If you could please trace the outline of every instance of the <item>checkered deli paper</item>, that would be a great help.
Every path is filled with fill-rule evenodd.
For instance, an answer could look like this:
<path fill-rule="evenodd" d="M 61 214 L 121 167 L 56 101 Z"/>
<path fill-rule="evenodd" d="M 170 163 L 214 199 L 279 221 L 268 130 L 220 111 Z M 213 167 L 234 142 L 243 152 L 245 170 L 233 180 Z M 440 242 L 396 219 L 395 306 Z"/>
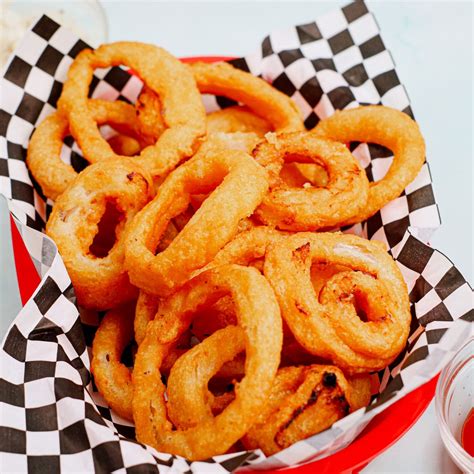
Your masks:
<path fill-rule="evenodd" d="M 71 282 L 54 243 L 42 233 L 52 202 L 47 202 L 26 168 L 25 159 L 29 139 L 36 126 L 54 110 L 68 69 L 75 56 L 87 45 L 73 34 L 44 15 L 33 26 L 9 61 L 1 81 L 0 114 L 0 192 L 6 196 L 29 253 L 42 278 L 41 284 L 13 322 L 2 344 L 0 390 L 0 443 L 2 471 L 61 472 L 100 472 L 219 473 L 285 467 L 326 457 L 350 443 L 375 415 L 434 376 L 450 358 L 472 329 L 472 290 L 450 261 L 425 243 L 440 222 L 427 163 L 402 195 L 362 225 L 355 226 L 345 231 L 386 242 L 405 278 L 410 292 L 412 319 L 411 332 L 405 351 L 386 369 L 379 373 L 380 393 L 369 407 L 360 410 L 335 423 L 333 427 L 267 458 L 260 451 L 233 453 L 198 462 L 156 451 L 137 442 L 133 426 L 110 411 L 95 387 L 90 372 L 90 346 L 101 315 L 89 312 L 79 314 Z M 308 23 L 269 34 L 255 52 L 231 62 L 237 67 L 263 77 L 294 100 L 301 109 L 308 129 L 337 110 L 364 104 L 384 104 L 412 114 L 408 97 L 398 78 L 393 61 L 381 38 L 376 21 L 363 2 L 355 2 Z M 142 86 L 140 80 L 119 68 L 96 71 L 91 90 L 92 97 L 134 102 Z M 391 153 L 377 145 L 356 144 L 351 148 L 373 181 L 381 178 L 391 164 Z M 61 157 L 79 171 L 86 165 L 77 146 L 67 138 Z M 208 110 L 229 105 L 229 100 L 206 96 Z"/>

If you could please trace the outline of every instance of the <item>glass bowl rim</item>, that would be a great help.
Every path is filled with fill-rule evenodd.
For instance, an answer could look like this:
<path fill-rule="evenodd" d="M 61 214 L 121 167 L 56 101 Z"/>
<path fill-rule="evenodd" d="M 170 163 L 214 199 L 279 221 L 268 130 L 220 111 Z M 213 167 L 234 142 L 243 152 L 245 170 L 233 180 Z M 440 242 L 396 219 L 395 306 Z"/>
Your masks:
<path fill-rule="evenodd" d="M 436 388 L 435 397 L 435 410 L 441 435 L 443 442 L 450 453 L 460 465 L 467 473 L 471 467 L 474 458 L 465 450 L 457 439 L 453 435 L 447 423 L 445 415 L 445 395 L 447 391 L 451 386 L 460 370 L 474 358 L 474 351 L 459 360 L 460 354 L 470 346 L 474 344 L 474 335 L 471 335 L 467 340 L 457 351 L 441 372 Z"/>

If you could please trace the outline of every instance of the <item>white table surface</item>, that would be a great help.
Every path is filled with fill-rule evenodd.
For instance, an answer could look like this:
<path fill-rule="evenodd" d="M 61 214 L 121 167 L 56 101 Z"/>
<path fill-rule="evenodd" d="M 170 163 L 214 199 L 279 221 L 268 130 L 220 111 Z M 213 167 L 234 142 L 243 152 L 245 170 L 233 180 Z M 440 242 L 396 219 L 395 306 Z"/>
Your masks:
<path fill-rule="evenodd" d="M 379 23 L 386 46 L 392 52 L 400 78 L 406 87 L 412 102 L 412 107 L 426 139 L 428 156 L 443 224 L 432 239 L 432 245 L 448 255 L 465 276 L 472 282 L 473 263 L 472 254 L 473 230 L 472 175 L 472 4 L 468 2 L 379 2 L 366 2 Z M 200 2 L 140 2 L 103 1 L 109 24 L 109 40 L 129 39 L 157 43 L 178 56 L 227 55 L 244 55 L 259 45 L 263 36 L 274 29 L 312 21 L 320 14 L 347 3 L 343 1 L 321 2 L 310 1 L 258 2 Z M 362 473 L 416 472 L 449 474 L 460 472 L 449 458 L 439 437 L 433 402 L 414 427 L 399 441 L 365 468 Z"/>
<path fill-rule="evenodd" d="M 435 193 L 443 223 L 432 239 L 431 244 L 450 258 L 472 284 L 473 278 L 473 170 L 472 166 L 473 60 L 472 42 L 473 2 L 437 1 L 410 2 L 392 1 L 367 1 L 369 9 L 374 13 L 379 24 L 386 47 L 390 49 L 397 65 L 397 71 L 409 94 L 413 109 L 427 142 L 427 154 L 433 176 Z M 273 29 L 310 22 L 320 14 L 347 3 L 343 1 L 259 1 L 233 2 L 167 1 L 109 1 L 102 1 L 108 18 L 109 28 L 109 40 L 138 40 L 159 44 L 178 56 L 209 55 L 244 55 L 259 45 L 262 38 Z M 362 473 L 459 473 L 449 458 L 440 438 L 432 403 L 420 419 L 403 438 L 367 466 Z M 0 291 L 6 297 L 6 289 L 2 283 Z"/>

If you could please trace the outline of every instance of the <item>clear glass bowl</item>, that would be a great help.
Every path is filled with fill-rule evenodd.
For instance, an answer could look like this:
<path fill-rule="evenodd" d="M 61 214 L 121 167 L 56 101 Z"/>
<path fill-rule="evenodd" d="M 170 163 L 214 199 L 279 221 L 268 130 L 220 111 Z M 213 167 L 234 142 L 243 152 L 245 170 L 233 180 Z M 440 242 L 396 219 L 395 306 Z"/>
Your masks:
<path fill-rule="evenodd" d="M 0 67 L 7 61 L 8 57 L 33 21 L 44 13 L 62 25 L 71 30 L 92 46 L 96 46 L 107 41 L 108 37 L 108 26 L 106 16 L 103 8 L 99 1 L 93 0 L 60 1 L 48 0 L 42 1 L 0 0 L 0 36 L 1 40 Z"/>
<path fill-rule="evenodd" d="M 452 459 L 463 472 L 470 473 L 474 472 L 474 458 L 465 451 L 461 444 L 461 436 L 463 425 L 469 413 L 473 407 L 474 375 L 474 336 L 471 336 L 442 371 L 437 385 L 435 399 L 435 408 L 442 440 Z"/>

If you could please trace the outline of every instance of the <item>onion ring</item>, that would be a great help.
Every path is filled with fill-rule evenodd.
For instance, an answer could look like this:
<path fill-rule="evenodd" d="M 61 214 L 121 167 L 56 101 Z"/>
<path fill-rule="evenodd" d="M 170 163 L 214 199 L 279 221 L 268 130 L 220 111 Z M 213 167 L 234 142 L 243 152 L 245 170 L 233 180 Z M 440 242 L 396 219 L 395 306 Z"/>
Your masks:
<path fill-rule="evenodd" d="M 253 153 L 256 161 L 268 170 L 270 178 L 270 190 L 255 214 L 265 224 L 275 226 L 281 229 L 299 231 L 336 227 L 345 221 L 361 212 L 367 201 L 369 185 L 365 172 L 344 145 L 317 137 L 313 134 L 296 132 L 291 134 L 273 135 L 266 134 L 267 141 L 259 144 Z M 300 161 L 309 160 L 323 165 L 328 171 L 328 184 L 324 187 L 295 189 L 290 187 L 280 179 L 279 175 L 285 161 Z"/>
<path fill-rule="evenodd" d="M 103 45 L 93 51 L 86 49 L 80 52 L 70 67 L 57 108 L 68 117 L 71 133 L 77 141 L 87 160 L 91 162 L 114 159 L 122 157 L 113 152 L 109 145 L 101 136 L 92 115 L 87 107 L 88 93 L 94 69 L 120 65 L 128 66 L 138 73 L 148 87 L 158 95 L 162 104 L 161 113 L 167 127 L 154 145 L 143 149 L 138 157 L 141 164 L 156 178 L 166 175 L 183 160 L 193 154 L 197 141 L 205 132 L 205 111 L 193 78 L 186 66 L 163 49 L 156 46 L 133 42 L 118 42 Z"/>
<path fill-rule="evenodd" d="M 223 148 L 244 150 L 250 153 L 266 132 L 270 131 L 270 127 L 267 122 L 249 111 L 246 107 L 236 106 L 216 111 L 207 115 L 207 125 L 208 135 L 201 147 L 216 146 Z M 150 140 L 156 140 L 163 133 L 164 125 L 160 113 L 160 104 L 158 96 L 145 87 L 138 99 L 136 107 L 142 135 Z"/>
<path fill-rule="evenodd" d="M 229 296 L 225 296 L 213 304 L 205 307 L 196 313 L 190 333 L 200 340 L 204 339 L 216 331 L 230 324 L 234 325 L 237 323 L 235 313 L 235 308 L 232 300 Z M 155 318 L 159 305 L 159 298 L 140 291 L 136 306 L 134 323 L 135 339 L 138 345 L 143 341 L 148 323 Z M 244 375 L 244 362 L 241 358 L 224 365 L 216 375 L 217 378 L 222 379 L 237 377 Z M 167 374 L 179 356 L 185 352 L 182 349 L 183 341 L 181 341 L 180 346 L 169 353 L 163 362 L 162 371 Z"/>
<path fill-rule="evenodd" d="M 265 454 L 270 455 L 302 439 L 315 434 L 327 428 L 348 413 L 368 404 L 370 400 L 370 376 L 360 376 L 347 380 L 337 367 L 324 365 L 279 368 L 266 404 L 258 415 L 254 424 L 243 438 L 244 444 L 248 449 L 261 448 Z M 178 429 L 188 429 L 212 419 L 213 415 L 222 411 L 234 398 L 234 394 L 228 393 L 215 397 L 208 389 L 208 383 L 224 363 L 231 360 L 245 348 L 245 338 L 241 327 L 229 326 L 218 331 L 182 356 L 171 369 L 167 386 L 169 418 Z"/>
<path fill-rule="evenodd" d="M 278 367 L 282 341 L 281 322 L 278 305 L 271 289 L 264 277 L 257 270 L 234 265 L 229 265 L 212 269 L 197 276 L 160 305 L 159 314 L 147 327 L 146 336 L 137 353 L 133 375 L 134 392 L 133 411 L 138 440 L 164 452 L 181 455 L 192 460 L 205 459 L 216 454 L 225 452 L 248 430 L 255 416 L 264 406 Z M 246 361 L 246 373 L 236 391 L 236 399 L 218 416 L 187 430 L 173 430 L 168 418 L 164 396 L 165 388 L 161 380 L 160 365 L 169 347 L 190 324 L 195 313 L 200 307 L 218 299 L 225 293 L 232 295 L 236 308 L 237 319 L 245 334 L 247 356 Z"/>
<path fill-rule="evenodd" d="M 385 176 L 379 181 L 370 183 L 368 202 L 358 215 L 347 220 L 346 224 L 353 224 L 367 219 L 392 200 L 398 198 L 407 185 L 415 179 L 425 160 L 425 144 L 417 123 L 404 113 L 388 107 L 374 105 L 336 112 L 331 116 L 319 122 L 311 133 L 320 136 L 345 143 L 356 141 L 379 144 L 393 151 L 394 155 L 393 161 Z"/>
<path fill-rule="evenodd" d="M 299 441 L 329 428 L 334 422 L 348 414 L 351 408 L 348 401 L 351 388 L 341 370 L 334 366 L 314 366 L 290 367 L 280 369 L 276 377 L 273 388 L 266 405 L 257 417 L 256 422 L 242 439 L 244 446 L 248 449 L 260 449 L 269 456 Z"/>
<path fill-rule="evenodd" d="M 227 326 L 215 332 L 178 359 L 171 369 L 167 385 L 168 402 L 167 407 L 168 416 L 175 426 L 181 429 L 191 428 L 213 417 L 211 408 L 214 397 L 208 389 L 208 384 L 211 378 L 216 375 L 226 362 L 230 362 L 240 353 L 245 350 L 245 332 L 240 326 Z"/>
<path fill-rule="evenodd" d="M 240 220 L 250 215 L 261 201 L 267 189 L 268 184 L 265 171 L 247 154 L 234 150 L 216 150 L 208 153 L 196 155 L 173 172 L 160 187 L 156 197 L 136 217 L 132 223 L 127 237 L 125 265 L 128 271 L 132 283 L 147 292 L 159 296 L 167 295 L 190 278 L 192 272 L 209 263 L 220 249 L 237 233 Z M 208 193 L 215 188 L 181 231 L 165 250 L 155 255 L 155 250 L 163 232 L 171 219 L 181 213 L 188 207 L 191 193 Z"/>
<path fill-rule="evenodd" d="M 131 159 L 123 159 L 119 161 L 97 163 L 86 168 L 56 201 L 46 227 L 46 232 L 56 243 L 74 287 L 79 304 L 87 308 L 104 310 L 115 307 L 136 297 L 136 290 L 131 284 L 123 266 L 124 254 L 124 238 L 132 217 L 153 197 L 153 188 L 151 177 Z M 90 248 L 98 229 L 98 224 L 105 211 L 107 204 L 113 204 L 123 217 L 117 226 L 115 244 L 104 258 L 98 258 L 90 252 Z"/>
<path fill-rule="evenodd" d="M 207 127 L 208 135 L 201 148 L 216 147 L 241 150 L 251 153 L 264 134 L 271 130 L 271 126 L 263 119 L 251 112 L 247 107 L 235 106 L 213 112 L 207 115 Z M 158 96 L 145 86 L 137 101 L 137 112 L 142 134 L 149 139 L 158 138 L 163 131 L 164 127 L 160 113 L 161 107 Z"/>
<path fill-rule="evenodd" d="M 230 296 L 224 296 L 212 305 L 201 308 L 196 314 L 194 318 L 191 330 L 191 334 L 201 341 L 208 337 L 216 331 L 228 325 L 233 325 L 237 324 L 235 313 L 235 306 Z M 157 313 L 159 304 L 159 298 L 140 290 L 136 307 L 134 325 L 135 339 L 139 345 L 142 342 L 145 336 L 147 324 L 154 319 Z M 216 375 L 217 378 L 224 379 L 239 377 L 244 374 L 244 360 L 240 358 L 225 364 Z M 176 360 L 184 351 L 178 348 L 170 352 L 163 363 L 162 369 L 165 374 L 170 370 Z"/>
<path fill-rule="evenodd" d="M 268 246 L 282 240 L 290 234 L 269 227 L 261 226 L 240 233 L 221 250 L 208 265 L 195 273 L 222 265 L 233 263 L 245 266 L 253 266 L 263 273 L 264 257 Z M 222 328 L 229 324 L 235 324 L 232 320 L 234 309 L 229 303 L 228 298 L 224 297 L 215 304 L 213 308 L 208 309 L 205 316 L 197 319 L 193 324 L 193 332 L 200 340 L 205 335 L 211 334 L 218 328 Z M 288 329 L 284 332 L 285 336 L 282 352 L 282 366 L 304 364 L 325 363 L 325 361 L 306 351 L 294 338 Z M 351 269 L 340 265 L 316 264 L 311 267 L 311 279 L 317 295 L 328 279 L 338 272 Z M 231 371 L 227 370 L 231 364 L 227 364 L 219 372 L 220 378 L 230 374 L 234 376 L 240 372 L 235 363 Z M 212 320 L 208 324 L 207 319 Z"/>
<path fill-rule="evenodd" d="M 407 288 L 398 267 L 380 244 L 349 234 L 299 233 L 282 240 L 267 249 L 264 267 L 264 274 L 274 289 L 282 311 L 282 315 L 296 339 L 308 352 L 330 360 L 349 373 L 368 372 L 384 368 L 395 358 L 404 347 L 409 333 L 411 318 Z M 350 267 L 351 271 L 337 273 L 327 281 L 318 294 L 314 290 L 310 276 L 311 263 L 323 262 Z M 367 322 L 362 322 L 355 308 L 365 311 Z"/>
<path fill-rule="evenodd" d="M 28 149 L 26 162 L 35 179 L 41 187 L 45 196 L 53 200 L 57 199 L 77 176 L 77 172 L 69 165 L 63 162 L 60 157 L 63 140 L 69 133 L 68 119 L 58 112 L 55 112 L 42 121 L 32 135 Z M 124 102 L 109 102 L 101 100 L 93 99 L 88 101 L 88 106 L 91 114 L 98 125 L 107 123 L 119 131 L 129 134 L 134 138 L 138 137 L 138 125 L 134 107 Z"/>
<path fill-rule="evenodd" d="M 188 65 L 194 75 L 199 91 L 203 94 L 209 94 L 222 95 L 244 104 L 255 114 L 268 122 L 274 130 L 279 132 L 305 130 L 298 107 L 292 99 L 276 89 L 264 80 L 244 71 L 234 68 L 231 64 L 223 62 L 209 64 L 209 63 L 196 62 Z"/>
<path fill-rule="evenodd" d="M 227 264 L 236 264 L 246 266 L 252 266 L 263 273 L 263 262 L 267 247 L 283 239 L 290 234 L 267 227 L 261 226 L 240 233 L 221 250 L 207 266 L 195 273 L 197 274 L 208 269 Z M 235 312 L 232 303 L 228 297 L 223 297 L 210 308 L 207 308 L 203 315 L 194 320 L 192 332 L 201 340 L 218 329 L 234 323 L 233 319 Z M 288 365 L 314 363 L 322 363 L 319 359 L 302 348 L 294 339 L 291 333 L 285 334 L 285 342 L 282 349 L 282 365 Z M 235 377 L 242 373 L 243 361 L 236 359 L 232 364 L 228 363 L 221 368 L 216 376 L 220 378 Z M 320 282 L 325 275 L 332 276 L 335 272 L 329 274 L 327 269 L 325 274 L 319 271 L 318 275 Z"/>
<path fill-rule="evenodd" d="M 133 393 L 131 370 L 121 362 L 122 353 L 128 344 L 133 341 L 134 318 L 133 307 L 127 305 L 108 311 L 102 320 L 96 332 L 93 342 L 92 350 L 91 369 L 97 388 L 111 409 L 126 420 L 133 421 L 132 403 Z M 179 357 L 187 351 L 179 346 L 186 342 L 186 337 L 183 341 L 178 341 L 178 347 L 171 350 L 163 362 L 162 368 L 163 374 L 168 374 L 171 368 Z M 140 338 L 136 336 L 137 344 Z"/>
<path fill-rule="evenodd" d="M 124 306 L 108 311 L 102 320 L 96 332 L 93 342 L 92 349 L 91 370 L 97 387 L 109 406 L 119 415 L 128 420 L 133 421 L 132 406 L 133 390 L 130 369 L 120 362 L 123 351 L 133 338 L 133 326 L 134 316 L 133 309 L 128 306 Z"/>

